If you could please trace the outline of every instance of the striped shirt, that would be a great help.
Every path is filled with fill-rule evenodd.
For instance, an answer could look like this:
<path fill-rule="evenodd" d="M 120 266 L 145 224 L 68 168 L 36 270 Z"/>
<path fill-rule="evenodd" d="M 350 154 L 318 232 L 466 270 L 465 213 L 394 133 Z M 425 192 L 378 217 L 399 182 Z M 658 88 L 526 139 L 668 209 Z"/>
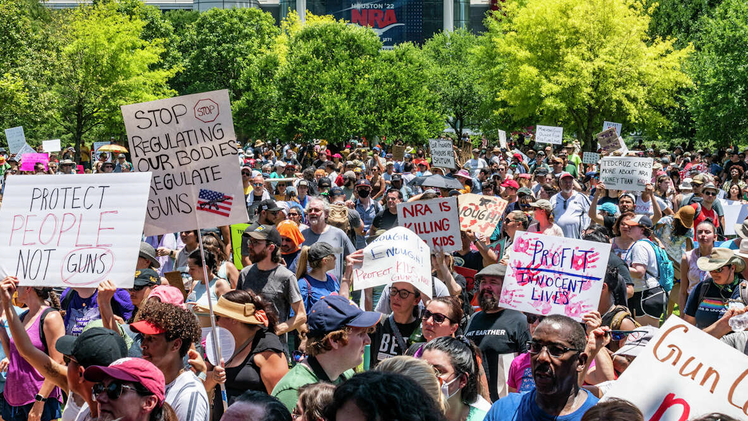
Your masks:
<path fill-rule="evenodd" d="M 201 381 L 190 371 L 185 371 L 172 382 L 166 386 L 165 392 L 166 392 L 165 400 L 175 411 L 180 421 L 209 421 L 209 403 L 206 391 Z"/>

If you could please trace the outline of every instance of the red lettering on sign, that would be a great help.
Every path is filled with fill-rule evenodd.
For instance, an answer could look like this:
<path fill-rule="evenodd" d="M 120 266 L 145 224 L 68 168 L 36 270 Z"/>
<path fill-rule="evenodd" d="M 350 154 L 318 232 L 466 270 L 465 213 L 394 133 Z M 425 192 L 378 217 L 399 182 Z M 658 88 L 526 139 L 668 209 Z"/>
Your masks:
<path fill-rule="evenodd" d="M 665 398 L 657 410 L 654 414 L 650 419 L 650 421 L 660 421 L 667 410 L 676 405 L 681 405 L 682 411 L 678 421 L 685 421 L 689 418 L 690 410 L 690 405 L 684 399 L 676 398 L 674 393 L 669 393 Z"/>

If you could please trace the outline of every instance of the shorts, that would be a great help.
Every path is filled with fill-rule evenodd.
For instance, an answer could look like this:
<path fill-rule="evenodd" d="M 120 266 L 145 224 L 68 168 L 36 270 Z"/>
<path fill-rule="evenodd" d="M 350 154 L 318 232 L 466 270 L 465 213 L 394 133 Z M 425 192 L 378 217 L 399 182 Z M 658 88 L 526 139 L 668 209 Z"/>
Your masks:
<path fill-rule="evenodd" d="M 628 301 L 628 306 L 633 316 L 636 317 L 648 316 L 659 319 L 666 310 L 668 301 L 668 294 L 661 285 L 656 287 L 634 293 L 632 297 Z"/>
<path fill-rule="evenodd" d="M 32 403 L 25 405 L 16 407 L 9 405 L 3 395 L 1 413 L 4 421 L 24 421 L 28 419 L 29 413 L 34 404 Z M 56 398 L 49 398 L 45 403 L 41 418 L 42 421 L 49 421 L 59 419 L 62 415 L 61 408 L 61 404 Z"/>

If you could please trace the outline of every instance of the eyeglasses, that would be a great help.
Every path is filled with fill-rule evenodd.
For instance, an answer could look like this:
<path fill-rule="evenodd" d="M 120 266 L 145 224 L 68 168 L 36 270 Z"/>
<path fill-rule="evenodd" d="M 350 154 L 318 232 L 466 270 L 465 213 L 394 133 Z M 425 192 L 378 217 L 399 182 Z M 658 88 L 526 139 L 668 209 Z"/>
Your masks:
<path fill-rule="evenodd" d="M 430 318 L 433 318 L 434 322 L 438 324 L 442 323 L 446 320 L 451 320 L 449 321 L 454 322 L 452 319 L 440 313 L 433 313 L 429 310 L 425 310 L 422 316 L 422 320 L 426 321 Z"/>
<path fill-rule="evenodd" d="M 544 345 L 538 342 L 532 341 L 527 341 L 527 348 L 529 353 L 535 355 L 540 354 L 544 348 L 545 348 L 552 357 L 560 357 L 564 354 L 570 351 L 581 352 L 584 350 L 564 346 L 556 344 L 552 344 Z"/>
<path fill-rule="evenodd" d="M 145 394 L 145 392 L 141 392 L 136 388 L 132 386 L 124 385 L 118 382 L 113 382 L 108 385 L 104 385 L 104 383 L 98 383 L 94 384 L 92 390 L 94 397 L 99 396 L 102 392 L 106 392 L 107 396 L 110 400 L 116 400 L 120 397 L 124 390 L 131 390 L 137 393 L 141 394 Z"/>
<path fill-rule="evenodd" d="M 706 191 L 702 193 L 706 196 L 717 196 L 717 193 L 715 192 L 710 191 Z"/>
<path fill-rule="evenodd" d="M 403 289 L 399 289 L 394 286 L 390 288 L 390 295 L 393 296 L 397 295 L 402 299 L 407 299 L 411 294 L 415 294 L 417 293 L 413 292 Z"/>

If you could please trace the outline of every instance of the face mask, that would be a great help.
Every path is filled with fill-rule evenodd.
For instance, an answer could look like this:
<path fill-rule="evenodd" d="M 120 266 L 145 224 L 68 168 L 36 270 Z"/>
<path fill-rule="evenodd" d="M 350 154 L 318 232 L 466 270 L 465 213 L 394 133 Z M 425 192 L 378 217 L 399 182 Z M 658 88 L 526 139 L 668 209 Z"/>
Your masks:
<path fill-rule="evenodd" d="M 370 193 L 371 192 L 367 189 L 360 189 L 362 190 L 358 190 L 358 193 L 359 197 L 364 198 L 365 198 L 369 197 Z"/>
<path fill-rule="evenodd" d="M 450 394 L 449 391 L 449 386 L 461 377 L 457 375 L 457 377 L 441 386 L 441 393 L 445 402 L 447 401 L 453 396 L 460 390 L 459 388 L 454 392 Z"/>

